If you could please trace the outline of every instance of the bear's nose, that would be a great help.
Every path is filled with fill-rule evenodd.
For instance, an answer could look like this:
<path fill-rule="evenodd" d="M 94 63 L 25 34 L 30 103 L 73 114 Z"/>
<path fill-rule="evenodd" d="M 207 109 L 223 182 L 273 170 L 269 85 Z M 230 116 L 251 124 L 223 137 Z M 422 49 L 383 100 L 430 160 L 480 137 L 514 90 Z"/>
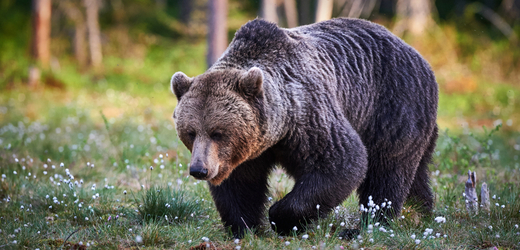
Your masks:
<path fill-rule="evenodd" d="M 201 179 L 206 177 L 208 173 L 208 170 L 202 166 L 191 166 L 190 169 L 190 175 L 198 179 Z"/>

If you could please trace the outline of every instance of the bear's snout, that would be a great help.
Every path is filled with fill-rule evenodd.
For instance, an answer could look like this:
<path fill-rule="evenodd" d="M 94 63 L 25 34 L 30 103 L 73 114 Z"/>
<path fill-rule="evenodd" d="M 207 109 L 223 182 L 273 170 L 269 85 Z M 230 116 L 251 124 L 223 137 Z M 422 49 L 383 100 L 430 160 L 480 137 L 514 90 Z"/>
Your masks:
<path fill-rule="evenodd" d="M 203 179 L 207 177 L 208 173 L 208 169 L 204 168 L 203 164 L 201 164 L 200 162 L 197 164 L 195 164 L 190 167 L 190 175 L 198 179 Z"/>

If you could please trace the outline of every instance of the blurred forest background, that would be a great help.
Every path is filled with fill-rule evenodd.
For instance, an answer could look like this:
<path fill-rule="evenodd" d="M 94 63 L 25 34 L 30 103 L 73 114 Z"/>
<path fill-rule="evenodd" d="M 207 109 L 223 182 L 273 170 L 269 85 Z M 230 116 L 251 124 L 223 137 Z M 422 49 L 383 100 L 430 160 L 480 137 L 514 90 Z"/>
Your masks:
<path fill-rule="evenodd" d="M 5 103 L 12 99 L 20 99 L 19 92 L 45 93 L 54 91 L 70 97 L 79 91 L 89 90 L 93 93 L 104 93 L 108 91 L 122 91 L 133 96 L 155 96 L 157 102 L 165 101 L 172 108 L 175 99 L 168 93 L 169 79 L 174 72 L 182 71 L 191 76 L 201 74 L 224 51 L 237 29 L 249 20 L 259 17 L 278 23 L 281 27 L 293 27 L 337 17 L 363 18 L 382 24 L 418 50 L 432 65 L 441 89 L 439 123 L 441 127 L 461 130 L 505 123 L 504 129 L 517 130 L 520 126 L 520 0 L 514 0 L 268 0 L 109 0 L 1 0 L 0 5 L 0 88 L 4 93 L 0 100 Z M 37 119 L 38 110 L 34 110 L 31 118 Z"/>

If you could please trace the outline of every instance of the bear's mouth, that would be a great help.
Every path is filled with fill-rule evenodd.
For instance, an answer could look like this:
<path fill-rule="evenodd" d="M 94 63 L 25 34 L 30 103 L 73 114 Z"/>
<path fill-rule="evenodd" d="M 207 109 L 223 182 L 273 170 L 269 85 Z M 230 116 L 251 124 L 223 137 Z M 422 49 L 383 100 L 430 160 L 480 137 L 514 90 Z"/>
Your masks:
<path fill-rule="evenodd" d="M 219 172 L 220 166 L 220 164 L 218 165 L 210 171 L 209 175 L 206 178 L 206 180 L 211 180 L 217 176 Z"/>

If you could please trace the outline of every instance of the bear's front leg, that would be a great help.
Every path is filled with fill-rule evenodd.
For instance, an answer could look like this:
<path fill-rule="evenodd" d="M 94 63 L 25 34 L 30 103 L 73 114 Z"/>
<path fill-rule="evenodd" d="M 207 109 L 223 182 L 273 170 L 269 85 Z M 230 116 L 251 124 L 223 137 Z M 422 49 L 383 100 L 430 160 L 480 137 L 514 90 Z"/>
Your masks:
<path fill-rule="evenodd" d="M 356 189 L 359 182 L 361 182 L 363 173 L 345 178 L 345 176 L 336 174 L 315 172 L 316 173 L 310 173 L 297 179 L 293 190 L 282 199 L 274 204 L 269 210 L 269 218 L 273 229 L 277 232 L 284 235 L 289 235 L 295 226 L 299 230 L 303 229 L 306 224 L 320 217 L 326 217 L 328 213 L 350 195 L 351 192 Z"/>
<path fill-rule="evenodd" d="M 245 232 L 248 228 L 252 230 L 256 229 L 261 223 L 267 200 L 268 184 L 268 175 L 274 164 L 274 160 L 266 152 L 262 155 L 254 160 L 247 161 L 237 167 L 226 180 L 223 181 L 220 185 L 216 186 L 210 184 L 210 190 L 217 209 L 226 228 L 230 228 L 235 238 L 242 238 Z"/>
<path fill-rule="evenodd" d="M 301 136 L 298 138 L 310 138 L 315 137 L 323 144 L 319 147 L 311 147 L 308 142 L 296 140 L 298 146 L 291 152 L 287 154 L 288 158 L 282 159 L 281 163 L 288 173 L 295 178 L 295 184 L 293 190 L 269 209 L 270 222 L 274 230 L 282 234 L 289 234 L 294 227 L 302 229 L 305 224 L 320 217 L 325 217 L 332 209 L 340 204 L 356 189 L 361 185 L 367 171 L 367 156 L 365 148 L 357 133 L 345 121 L 334 124 L 328 138 L 321 138 L 311 131 L 306 132 L 308 137 Z"/>

